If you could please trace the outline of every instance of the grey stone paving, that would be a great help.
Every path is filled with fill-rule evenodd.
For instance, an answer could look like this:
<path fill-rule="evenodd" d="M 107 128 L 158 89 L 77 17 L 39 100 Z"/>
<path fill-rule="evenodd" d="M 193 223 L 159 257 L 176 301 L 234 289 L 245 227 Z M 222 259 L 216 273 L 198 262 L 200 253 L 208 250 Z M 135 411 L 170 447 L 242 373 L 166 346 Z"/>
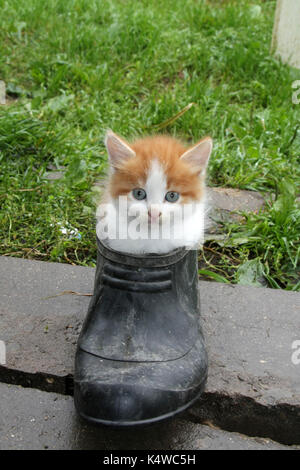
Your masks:
<path fill-rule="evenodd" d="M 262 207 L 264 203 L 264 199 L 262 195 L 258 192 L 231 188 L 209 187 L 207 188 L 208 198 L 208 204 L 212 207 L 230 212 L 235 211 L 244 211 L 253 212 L 257 211 Z"/>

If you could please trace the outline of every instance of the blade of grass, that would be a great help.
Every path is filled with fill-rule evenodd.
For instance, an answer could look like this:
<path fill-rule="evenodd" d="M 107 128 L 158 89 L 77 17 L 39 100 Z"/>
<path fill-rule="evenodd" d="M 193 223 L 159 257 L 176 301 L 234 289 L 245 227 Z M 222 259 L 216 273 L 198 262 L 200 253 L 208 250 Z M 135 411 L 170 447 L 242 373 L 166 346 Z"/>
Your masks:
<path fill-rule="evenodd" d="M 203 269 L 199 269 L 201 270 L 198 270 L 198 274 L 204 276 L 209 277 L 218 282 L 220 282 L 230 284 L 230 282 L 224 277 L 212 271 Z"/>
<path fill-rule="evenodd" d="M 191 109 L 192 106 L 196 104 L 194 103 L 190 103 L 173 116 L 166 120 L 161 123 L 157 124 L 147 127 L 144 128 L 148 129 L 153 129 L 160 130 L 172 124 L 184 114 Z"/>

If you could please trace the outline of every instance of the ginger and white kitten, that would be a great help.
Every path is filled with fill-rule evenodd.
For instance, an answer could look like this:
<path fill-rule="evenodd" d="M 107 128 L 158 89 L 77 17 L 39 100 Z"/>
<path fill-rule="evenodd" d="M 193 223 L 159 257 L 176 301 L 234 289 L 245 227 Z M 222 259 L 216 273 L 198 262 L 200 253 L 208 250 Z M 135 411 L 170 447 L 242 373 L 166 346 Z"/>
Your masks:
<path fill-rule="evenodd" d="M 158 253 L 167 253 L 179 247 L 196 248 L 203 243 L 204 235 L 205 189 L 205 174 L 212 147 L 212 139 L 207 137 L 188 149 L 177 139 L 166 136 L 145 137 L 130 144 L 111 131 L 107 131 L 105 142 L 109 157 L 110 171 L 103 198 L 98 208 L 97 236 L 106 244 L 117 251 L 135 254 Z"/>

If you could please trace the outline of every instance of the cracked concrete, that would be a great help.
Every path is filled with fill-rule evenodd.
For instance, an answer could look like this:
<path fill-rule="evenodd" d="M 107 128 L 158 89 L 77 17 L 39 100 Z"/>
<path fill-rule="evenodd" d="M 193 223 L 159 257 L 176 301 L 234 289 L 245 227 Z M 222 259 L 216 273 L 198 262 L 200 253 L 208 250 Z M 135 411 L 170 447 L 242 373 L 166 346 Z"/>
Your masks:
<path fill-rule="evenodd" d="M 145 428 L 121 430 L 99 427 L 88 425 L 77 417 L 71 397 L 8 385 L 0 384 L 0 450 L 34 450 L 38 449 L 81 450 L 174 450 L 209 450 L 213 449 L 224 450 L 283 450 L 291 448 L 273 442 L 269 439 L 251 438 L 235 433 L 226 432 L 211 426 L 191 423 L 183 417 Z"/>

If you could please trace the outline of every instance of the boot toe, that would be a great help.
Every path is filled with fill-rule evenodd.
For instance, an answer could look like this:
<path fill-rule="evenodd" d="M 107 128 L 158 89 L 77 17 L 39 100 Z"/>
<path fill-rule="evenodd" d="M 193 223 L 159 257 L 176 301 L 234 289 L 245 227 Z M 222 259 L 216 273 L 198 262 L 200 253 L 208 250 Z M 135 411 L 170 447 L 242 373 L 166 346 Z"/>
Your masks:
<path fill-rule="evenodd" d="M 196 351 L 194 347 L 189 356 L 175 361 L 156 363 L 133 363 L 100 359 L 83 351 L 77 351 L 77 372 L 74 383 L 74 397 L 76 409 L 82 417 L 93 423 L 114 426 L 127 426 L 153 423 L 171 417 L 190 406 L 201 394 L 205 385 L 207 365 L 204 354 L 198 355 L 199 359 L 198 364 L 191 358 L 191 354 L 196 356 Z"/>

